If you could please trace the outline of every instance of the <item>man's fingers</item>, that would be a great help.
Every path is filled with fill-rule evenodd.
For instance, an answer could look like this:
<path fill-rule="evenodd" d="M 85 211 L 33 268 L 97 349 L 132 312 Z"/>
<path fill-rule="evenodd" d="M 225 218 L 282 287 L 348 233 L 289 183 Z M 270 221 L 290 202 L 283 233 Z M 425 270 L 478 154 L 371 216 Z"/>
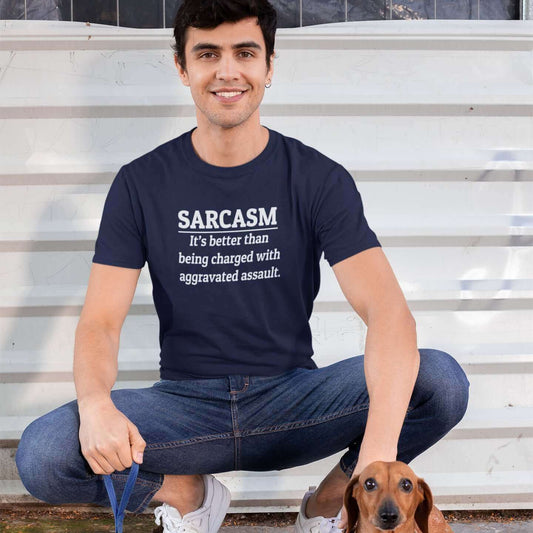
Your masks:
<path fill-rule="evenodd" d="M 131 454 L 134 461 L 140 464 L 143 462 L 143 455 L 146 443 L 140 434 L 137 428 L 133 423 L 128 424 L 130 442 L 131 450 Z"/>
<path fill-rule="evenodd" d="M 337 526 L 340 529 L 345 529 L 347 526 L 346 520 L 347 516 L 347 512 L 345 506 L 343 505 L 341 513 L 341 518 Z"/>
<path fill-rule="evenodd" d="M 129 447 L 126 442 L 125 445 L 121 447 L 118 451 L 117 459 L 121 464 L 121 468 L 116 470 L 123 470 L 127 468 L 131 467 L 132 461 L 132 455 Z"/>
<path fill-rule="evenodd" d="M 82 453 L 93 469 L 96 474 L 110 474 L 115 471 L 122 471 L 132 465 L 128 445 L 126 442 L 125 450 L 122 454 L 122 458 L 120 455 L 120 449 L 115 449 L 115 446 L 104 445 L 98 446 L 99 445 L 94 446 Z"/>
<path fill-rule="evenodd" d="M 90 457 L 85 457 L 90 467 L 94 474 L 105 474 L 105 473 L 102 469 L 97 461 Z"/>
<path fill-rule="evenodd" d="M 123 445 L 120 445 L 118 439 L 116 441 L 112 441 L 101 446 L 102 447 L 96 446 L 97 453 L 93 455 L 103 467 L 101 458 L 109 464 L 115 471 L 121 471 L 131 466 L 129 454 L 129 449 L 127 441 L 124 439 Z"/>
<path fill-rule="evenodd" d="M 102 455 L 95 457 L 86 457 L 87 460 L 92 469 L 95 474 L 107 475 L 112 473 L 116 470 Z"/>

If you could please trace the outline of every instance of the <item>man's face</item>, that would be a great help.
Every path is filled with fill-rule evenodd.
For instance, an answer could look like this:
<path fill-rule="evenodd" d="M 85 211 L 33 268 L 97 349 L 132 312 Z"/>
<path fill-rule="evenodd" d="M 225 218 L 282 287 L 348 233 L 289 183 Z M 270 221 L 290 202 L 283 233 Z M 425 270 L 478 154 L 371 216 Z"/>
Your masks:
<path fill-rule="evenodd" d="M 259 106 L 262 100 L 267 80 L 271 79 L 273 72 L 273 60 L 269 70 L 266 64 L 266 52 L 264 39 L 256 18 L 247 18 L 235 23 L 224 23 L 213 29 L 188 28 L 185 49 L 185 69 L 175 61 L 183 84 L 191 88 L 191 94 L 197 108 L 197 121 L 225 128 L 230 128 L 243 124 L 252 117 L 259 117 Z"/>

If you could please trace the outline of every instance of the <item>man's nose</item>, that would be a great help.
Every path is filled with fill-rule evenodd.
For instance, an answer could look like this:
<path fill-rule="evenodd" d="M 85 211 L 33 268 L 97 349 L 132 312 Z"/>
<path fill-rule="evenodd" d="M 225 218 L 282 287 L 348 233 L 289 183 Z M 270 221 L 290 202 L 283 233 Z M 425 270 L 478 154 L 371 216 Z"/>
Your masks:
<path fill-rule="evenodd" d="M 216 72 L 217 79 L 224 80 L 233 79 L 237 79 L 239 76 L 239 72 L 237 63 L 233 57 L 226 56 L 222 58 L 218 64 L 217 74 Z"/>

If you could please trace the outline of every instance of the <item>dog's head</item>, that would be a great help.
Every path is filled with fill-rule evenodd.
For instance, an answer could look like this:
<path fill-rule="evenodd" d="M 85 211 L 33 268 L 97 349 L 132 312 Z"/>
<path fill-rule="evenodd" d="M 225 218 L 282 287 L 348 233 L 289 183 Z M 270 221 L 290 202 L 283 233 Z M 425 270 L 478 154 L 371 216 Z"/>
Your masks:
<path fill-rule="evenodd" d="M 401 462 L 387 462 L 377 461 L 369 465 L 357 476 L 351 479 L 346 488 L 344 496 L 344 504 L 348 513 L 346 533 L 352 533 L 359 520 L 368 522 L 377 529 L 384 530 L 392 530 L 398 527 L 410 519 L 414 518 L 422 533 L 428 533 L 428 520 L 433 504 L 433 498 L 430 488 L 422 478 L 417 477 L 409 466 Z"/>

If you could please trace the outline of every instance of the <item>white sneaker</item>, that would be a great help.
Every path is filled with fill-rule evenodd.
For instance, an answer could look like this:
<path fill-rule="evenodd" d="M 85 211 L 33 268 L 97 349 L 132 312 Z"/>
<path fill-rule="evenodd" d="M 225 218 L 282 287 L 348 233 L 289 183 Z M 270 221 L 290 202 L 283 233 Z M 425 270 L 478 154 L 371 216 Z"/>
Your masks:
<path fill-rule="evenodd" d="M 309 498 L 315 491 L 317 487 L 310 487 L 310 490 L 306 492 L 303 498 L 298 516 L 295 525 L 295 533 L 340 533 L 344 530 L 338 528 L 337 526 L 341 518 L 342 507 L 336 517 L 326 518 L 328 517 L 319 516 L 308 518 L 305 512 L 306 505 Z"/>
<path fill-rule="evenodd" d="M 203 477 L 205 488 L 205 494 L 202 506 L 198 509 L 181 516 L 180 512 L 175 508 L 165 503 L 158 507 L 154 510 L 156 525 L 163 525 L 163 533 L 217 533 L 224 519 L 231 500 L 231 495 L 229 490 L 219 481 L 213 476 L 209 474 L 204 474 Z"/>

